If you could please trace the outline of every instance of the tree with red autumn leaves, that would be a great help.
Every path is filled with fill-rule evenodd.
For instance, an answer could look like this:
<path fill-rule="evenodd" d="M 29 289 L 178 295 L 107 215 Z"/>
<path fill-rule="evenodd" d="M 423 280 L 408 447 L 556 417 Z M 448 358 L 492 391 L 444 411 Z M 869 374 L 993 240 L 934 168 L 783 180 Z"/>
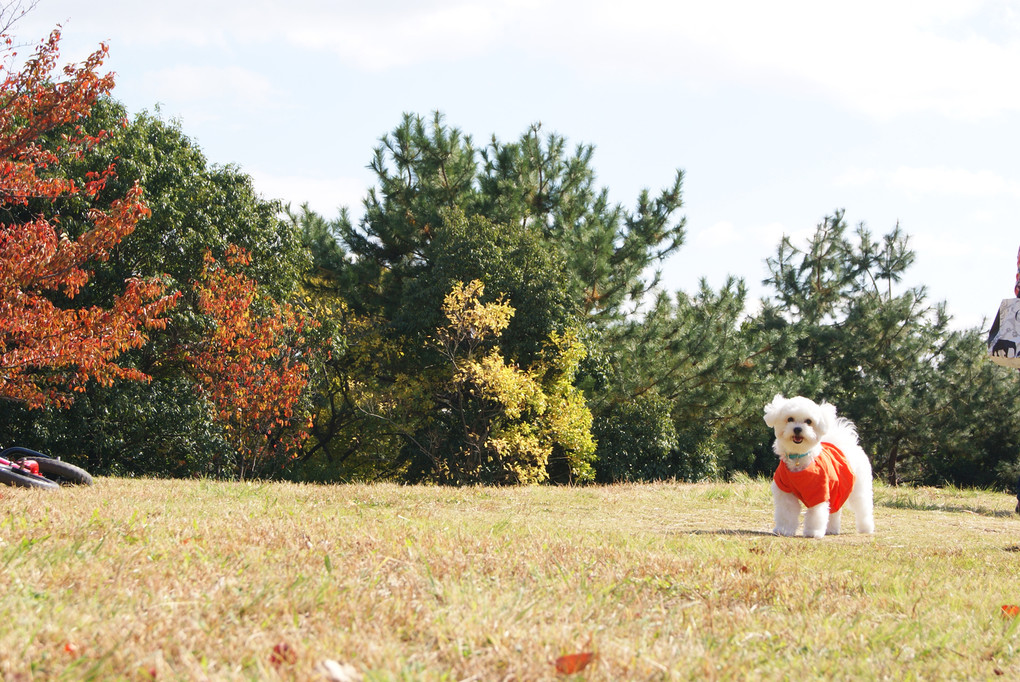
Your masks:
<path fill-rule="evenodd" d="M 146 374 L 114 362 L 126 350 L 142 346 L 148 339 L 148 331 L 166 326 L 165 312 L 176 304 L 177 294 L 167 295 L 158 280 L 129 279 L 110 307 L 74 307 L 74 298 L 90 280 L 88 263 L 108 259 L 112 249 L 149 213 L 137 184 L 108 206 L 96 206 L 89 211 L 90 228 L 74 240 L 60 230 L 60 201 L 77 194 L 93 201 L 116 172 L 114 165 L 87 174 L 84 182 L 74 182 L 55 173 L 62 160 L 79 159 L 106 136 L 106 131 L 87 135 L 80 124 L 89 114 L 93 105 L 113 87 L 112 75 L 99 76 L 97 72 L 108 51 L 104 44 L 81 64 L 66 66 L 56 75 L 60 32 L 55 29 L 18 71 L 7 69 L 0 87 L 0 397 L 36 407 L 68 405 L 89 380 L 109 384 L 118 379 L 146 380 Z M 65 131 L 58 146 L 42 144 L 42 137 L 54 130 Z M 12 39 L 2 36 L 9 61 L 14 57 Z"/>
<path fill-rule="evenodd" d="M 242 270 L 250 264 L 250 255 L 242 248 L 230 246 L 221 264 L 207 251 L 202 278 L 193 285 L 198 312 L 207 320 L 207 332 L 184 348 L 184 358 L 195 377 L 198 386 L 213 408 L 213 415 L 237 451 L 236 474 L 241 478 L 274 474 L 273 469 L 285 465 L 308 434 L 308 417 L 297 416 L 296 410 L 309 376 L 308 358 L 310 351 L 303 332 L 315 323 L 286 304 L 282 304 L 260 294 L 257 283 Z"/>

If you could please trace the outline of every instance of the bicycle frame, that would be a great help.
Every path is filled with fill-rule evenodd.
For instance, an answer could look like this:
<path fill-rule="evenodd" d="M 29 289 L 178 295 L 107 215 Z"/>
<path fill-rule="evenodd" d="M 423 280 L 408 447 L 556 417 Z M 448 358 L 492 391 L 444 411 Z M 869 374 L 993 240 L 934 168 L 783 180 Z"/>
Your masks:
<path fill-rule="evenodd" d="M 38 467 L 34 468 L 22 464 L 23 460 L 52 459 L 52 457 L 30 449 L 16 446 L 3 449 L 0 453 L 0 466 L 6 466 L 39 475 Z M 16 460 L 11 458 L 16 456 Z"/>
<path fill-rule="evenodd" d="M 93 485 L 93 478 L 87 471 L 67 462 L 63 462 L 59 457 L 55 457 L 27 448 L 16 446 L 0 450 L 0 483 L 20 487 L 38 487 L 52 489 L 65 484 L 76 485 Z"/>

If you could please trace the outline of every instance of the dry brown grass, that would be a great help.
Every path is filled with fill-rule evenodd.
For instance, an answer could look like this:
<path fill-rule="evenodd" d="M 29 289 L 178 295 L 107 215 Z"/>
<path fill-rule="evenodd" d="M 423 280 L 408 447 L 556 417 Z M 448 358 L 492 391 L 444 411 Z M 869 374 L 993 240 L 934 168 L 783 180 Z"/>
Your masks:
<path fill-rule="evenodd" d="M 876 488 L 876 535 L 848 534 L 819 541 L 771 537 L 771 505 L 767 483 L 628 485 L 586 488 L 447 489 L 377 485 L 308 486 L 281 484 L 99 479 L 93 488 L 41 492 L 0 489 L 0 671 L 5 679 L 321 679 L 325 659 L 351 664 L 366 680 L 534 680 L 558 678 L 553 662 L 561 655 L 594 650 L 598 658 L 576 678 L 596 680 L 722 679 L 1019 679 L 1018 624 L 999 615 L 1001 605 L 1020 603 L 1020 524 L 1006 495 L 980 491 Z M 286 647 L 282 662 L 273 663 L 273 647 Z"/>

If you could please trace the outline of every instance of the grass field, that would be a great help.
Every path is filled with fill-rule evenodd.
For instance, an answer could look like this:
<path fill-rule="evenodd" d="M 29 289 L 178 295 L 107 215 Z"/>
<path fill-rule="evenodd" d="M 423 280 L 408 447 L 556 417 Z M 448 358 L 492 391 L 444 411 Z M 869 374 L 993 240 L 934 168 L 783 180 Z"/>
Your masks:
<path fill-rule="evenodd" d="M 1003 493 L 876 487 L 876 534 L 809 539 L 771 537 L 771 499 L 766 481 L 569 488 L 450 489 L 377 485 L 306 486 L 285 484 L 99 479 L 94 487 L 46 493 L 0 488 L 0 672 L 5 680 L 295 679 L 460 680 L 1020 679 L 1020 620 L 1002 616 L 1002 605 L 1020 604 L 1020 518 L 1011 512 L 1016 501 Z M 574 675 L 557 673 L 555 661 L 563 655 L 594 652 L 590 665 Z"/>

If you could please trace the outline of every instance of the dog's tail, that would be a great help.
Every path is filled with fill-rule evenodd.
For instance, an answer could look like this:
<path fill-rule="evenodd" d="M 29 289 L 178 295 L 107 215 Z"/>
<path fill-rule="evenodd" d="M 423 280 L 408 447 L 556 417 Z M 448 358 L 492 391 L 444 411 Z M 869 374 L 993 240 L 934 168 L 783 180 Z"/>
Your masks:
<path fill-rule="evenodd" d="M 841 442 L 849 444 L 859 445 L 859 440 L 857 430 L 855 424 L 846 418 L 838 417 L 832 427 L 827 431 L 823 437 L 823 441 L 832 441 L 835 445 Z"/>

